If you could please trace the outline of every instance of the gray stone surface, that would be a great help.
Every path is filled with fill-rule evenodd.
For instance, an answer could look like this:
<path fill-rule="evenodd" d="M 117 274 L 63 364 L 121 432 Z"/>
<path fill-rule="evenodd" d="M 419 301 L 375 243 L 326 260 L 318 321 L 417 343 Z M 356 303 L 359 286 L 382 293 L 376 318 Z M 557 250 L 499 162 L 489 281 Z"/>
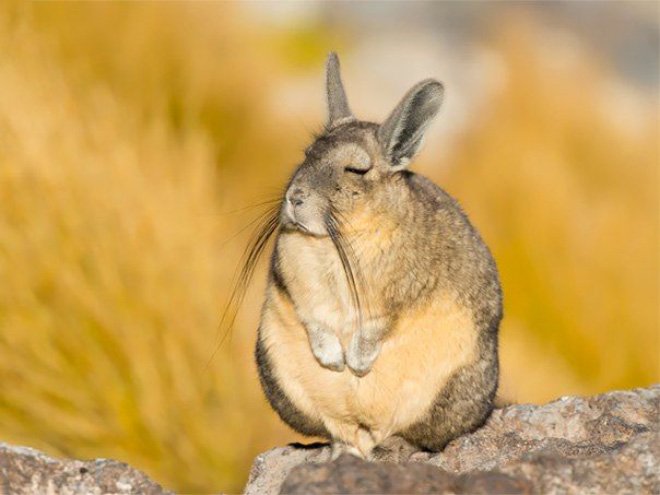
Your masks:
<path fill-rule="evenodd" d="M 330 460 L 330 449 L 323 444 L 302 445 L 294 444 L 289 446 L 275 448 L 256 456 L 251 469 L 249 479 L 245 491 L 245 495 L 262 495 L 272 493 L 278 493 L 286 477 L 294 467 L 300 465 L 324 463 Z"/>
<path fill-rule="evenodd" d="M 416 494 L 420 493 L 447 494 L 491 494 L 495 493 L 518 494 L 532 494 L 532 485 L 523 476 L 518 478 L 494 471 L 484 472 L 473 472 L 461 475 L 447 472 L 429 464 L 421 463 L 401 464 L 371 463 L 350 455 L 345 455 L 333 462 L 300 465 L 294 468 L 286 478 L 281 489 L 281 493 L 300 495 L 322 495 L 335 493 L 368 494 Z"/>
<path fill-rule="evenodd" d="M 247 495 L 346 493 L 362 494 L 373 493 L 568 493 L 639 493 L 660 494 L 660 479 L 658 461 L 660 454 L 660 385 L 648 388 L 609 393 L 589 398 L 565 397 L 543 406 L 515 405 L 496 410 L 483 427 L 473 433 L 454 440 L 439 454 L 417 453 L 407 464 L 370 463 L 347 455 L 331 463 L 329 448 L 322 444 L 307 446 L 295 445 L 274 449 L 258 456 L 255 460 L 246 489 Z M 0 443 L 0 495 L 56 494 L 61 495 L 139 494 L 154 495 L 168 493 L 142 473 L 123 463 L 104 459 L 85 461 L 53 458 L 32 449 Z"/>
<path fill-rule="evenodd" d="M 639 493 L 660 494 L 660 468 L 657 463 L 660 456 L 660 384 L 648 388 L 614 392 L 592 397 L 565 397 L 545 405 L 514 405 L 495 411 L 484 426 L 475 432 L 454 440 L 439 454 L 416 453 L 410 463 L 398 465 L 369 463 L 356 458 L 344 457 L 329 463 L 329 447 L 320 445 L 306 447 L 292 446 L 274 449 L 257 456 L 246 489 L 248 495 L 267 495 L 281 493 L 469 493 Z"/>
<path fill-rule="evenodd" d="M 0 443 L 0 495 L 75 495 L 130 494 L 159 495 L 168 493 L 141 472 L 123 463 L 105 459 L 86 461 L 52 458 L 36 450 L 24 447 L 17 447 Z"/>

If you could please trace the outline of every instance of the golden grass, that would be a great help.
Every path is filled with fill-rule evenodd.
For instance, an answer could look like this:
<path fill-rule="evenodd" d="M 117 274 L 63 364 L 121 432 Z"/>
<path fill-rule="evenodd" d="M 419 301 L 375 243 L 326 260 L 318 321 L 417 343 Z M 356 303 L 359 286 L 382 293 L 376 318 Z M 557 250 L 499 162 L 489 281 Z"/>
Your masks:
<path fill-rule="evenodd" d="M 502 272 L 506 315 L 503 327 L 504 392 L 524 400 L 547 400 L 560 394 L 585 393 L 650 384 L 657 380 L 660 330 L 658 319 L 659 228 L 658 205 L 658 113 L 653 102 L 637 116 L 633 133 L 622 127 L 631 110 L 619 101 L 604 99 L 608 73 L 585 54 L 560 65 L 543 59 L 539 45 L 520 40 L 534 40 L 534 24 L 521 22 L 510 26 L 498 36 L 495 48 L 506 57 L 508 83 L 489 109 L 463 139 L 446 184 L 462 200 L 492 246 Z"/>
<path fill-rule="evenodd" d="M 280 185 L 307 136 L 287 136 L 291 118 L 268 113 L 263 86 L 286 76 L 287 59 L 322 61 L 323 43 L 306 48 L 310 34 L 259 30 L 227 4 L 11 4 L 0 16 L 0 72 L 0 439 L 77 457 L 113 457 L 135 464 L 169 488 L 182 492 L 239 491 L 254 454 L 270 446 L 296 439 L 267 408 L 258 386 L 251 355 L 264 272 L 262 268 L 233 332 L 207 367 L 218 340 L 217 326 L 245 237 L 226 243 L 255 213 L 226 213 L 259 200 Z M 528 32 L 499 36 L 494 48 L 503 54 L 510 82 L 475 126 L 463 137 L 449 173 L 436 178 L 458 196 L 494 250 L 503 274 L 507 311 L 502 345 L 506 394 L 521 400 L 544 400 L 558 394 L 646 384 L 657 379 L 658 319 L 657 115 L 648 116 L 641 135 L 627 137 L 606 122 L 586 84 L 598 84 L 604 69 L 590 63 L 579 71 L 549 71 L 522 39 L 532 39 Z"/>
<path fill-rule="evenodd" d="M 136 112 L 131 100 L 122 100 L 108 88 L 84 85 L 57 64 L 56 53 L 28 23 L 15 28 L 4 25 L 0 35 L 5 53 L 13 54 L 0 65 L 0 199 L 3 206 L 0 218 L 0 344 L 0 435 L 3 439 L 31 444 L 54 452 L 78 456 L 107 456 L 126 460 L 146 470 L 167 486 L 186 491 L 208 491 L 210 487 L 238 489 L 256 446 L 268 440 L 268 425 L 255 430 L 255 421 L 265 410 L 252 376 L 237 366 L 232 354 L 245 352 L 245 345 L 225 345 L 207 368 L 215 340 L 222 296 L 226 293 L 236 253 L 228 261 L 219 246 L 231 225 L 223 224 L 212 144 L 204 133 L 190 128 L 173 130 L 165 115 Z"/>

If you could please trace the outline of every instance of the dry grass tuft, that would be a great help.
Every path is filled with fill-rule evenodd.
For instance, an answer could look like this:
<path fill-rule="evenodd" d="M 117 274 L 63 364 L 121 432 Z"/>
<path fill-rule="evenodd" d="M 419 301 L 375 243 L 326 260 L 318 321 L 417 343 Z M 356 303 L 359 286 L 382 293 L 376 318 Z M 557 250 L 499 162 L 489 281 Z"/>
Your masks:
<path fill-rule="evenodd" d="M 325 45 L 307 42 L 328 33 L 290 35 L 247 24 L 232 4 L 10 4 L 0 10 L 0 110 L 0 439 L 77 457 L 114 457 L 139 466 L 167 487 L 182 492 L 239 491 L 254 454 L 272 445 L 296 439 L 268 409 L 259 390 L 251 357 L 260 297 L 260 284 L 250 293 L 233 333 L 207 367 L 207 362 L 218 340 L 217 326 L 245 236 L 226 243 L 256 212 L 226 213 L 274 194 L 288 171 L 281 164 L 294 164 L 305 136 L 286 137 L 297 116 L 269 115 L 264 80 L 275 85 L 290 49 L 296 60 L 320 60 Z M 632 137 L 613 124 L 595 90 L 608 74 L 588 59 L 573 68 L 546 67 L 533 48 L 533 34 L 510 25 L 493 45 L 506 67 L 508 82 L 456 149 L 449 174 L 435 178 L 459 198 L 493 248 L 503 274 L 507 314 L 503 329 L 505 394 L 521 400 L 544 400 L 560 394 L 642 385 L 658 379 L 658 185 L 657 114 L 649 113 Z"/>

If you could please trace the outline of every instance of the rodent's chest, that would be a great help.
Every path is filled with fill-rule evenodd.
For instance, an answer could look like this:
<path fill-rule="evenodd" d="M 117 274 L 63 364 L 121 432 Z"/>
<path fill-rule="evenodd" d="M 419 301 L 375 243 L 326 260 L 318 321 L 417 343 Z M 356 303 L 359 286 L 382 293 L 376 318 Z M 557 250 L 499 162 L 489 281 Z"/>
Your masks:
<path fill-rule="evenodd" d="M 330 239 L 324 238 L 312 238 L 295 234 L 282 235 L 278 240 L 276 256 L 280 273 L 295 307 L 302 317 L 319 319 L 332 326 L 344 327 L 355 318 L 355 307 L 341 260 Z"/>

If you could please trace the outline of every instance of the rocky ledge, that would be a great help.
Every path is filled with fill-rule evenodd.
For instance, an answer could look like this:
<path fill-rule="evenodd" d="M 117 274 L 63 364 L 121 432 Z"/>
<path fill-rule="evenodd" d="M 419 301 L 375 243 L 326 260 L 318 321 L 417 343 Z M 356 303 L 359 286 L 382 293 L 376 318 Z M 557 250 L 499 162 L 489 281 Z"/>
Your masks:
<path fill-rule="evenodd" d="M 273 449 L 260 455 L 255 459 L 246 488 L 246 495 L 297 494 L 326 494 L 505 493 L 660 493 L 660 469 L 658 462 L 660 451 L 660 384 L 649 388 L 615 392 L 587 398 L 565 397 L 545 405 L 515 405 L 495 410 L 485 425 L 477 431 L 454 440 L 440 454 L 418 453 L 406 464 L 371 463 L 351 456 L 344 456 L 330 463 L 328 445 L 294 445 Z"/>
<path fill-rule="evenodd" d="M 546 405 L 516 405 L 496 410 L 482 428 L 451 443 L 439 454 L 418 453 L 406 464 L 370 463 L 348 455 L 329 462 L 329 447 L 322 444 L 289 446 L 268 451 L 256 457 L 246 489 L 246 495 L 317 494 L 516 493 L 637 493 L 660 494 L 660 470 L 658 464 L 660 453 L 660 384 L 649 388 L 609 393 L 589 398 L 565 397 Z M 142 473 L 121 462 L 103 459 L 86 461 L 51 458 L 35 450 L 0 443 L 0 495 L 56 494 L 61 495 L 139 494 L 156 495 L 168 493 Z"/>
<path fill-rule="evenodd" d="M 104 459 L 85 461 L 52 458 L 34 449 L 23 447 L 15 447 L 0 442 L 0 495 L 103 495 L 107 494 L 120 495 L 164 495 L 170 493 L 164 490 L 156 483 L 152 481 L 143 473 L 121 462 Z"/>

